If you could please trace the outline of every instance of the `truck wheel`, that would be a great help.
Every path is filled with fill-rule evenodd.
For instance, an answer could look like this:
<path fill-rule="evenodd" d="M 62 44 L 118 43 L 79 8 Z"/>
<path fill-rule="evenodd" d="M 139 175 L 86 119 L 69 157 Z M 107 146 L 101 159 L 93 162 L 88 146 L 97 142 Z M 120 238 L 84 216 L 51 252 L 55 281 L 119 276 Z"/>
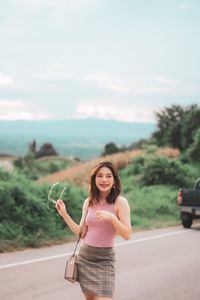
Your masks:
<path fill-rule="evenodd" d="M 181 217 L 182 224 L 184 228 L 190 228 L 192 226 L 193 218 L 191 214 L 186 212 L 181 212 L 180 219 Z"/>

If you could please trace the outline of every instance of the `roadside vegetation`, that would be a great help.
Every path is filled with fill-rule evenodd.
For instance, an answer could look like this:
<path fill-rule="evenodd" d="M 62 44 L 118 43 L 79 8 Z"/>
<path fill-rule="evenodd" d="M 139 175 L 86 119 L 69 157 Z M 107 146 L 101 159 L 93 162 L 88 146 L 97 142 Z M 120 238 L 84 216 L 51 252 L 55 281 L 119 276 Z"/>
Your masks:
<path fill-rule="evenodd" d="M 21 249 L 27 247 L 35 247 L 54 244 L 58 242 L 68 241 L 72 239 L 72 235 L 67 228 L 64 223 L 60 220 L 60 216 L 55 211 L 54 204 L 47 200 L 47 196 L 50 188 L 50 184 L 39 185 L 18 172 L 8 173 L 0 169 L 1 184 L 0 185 L 0 202 L 1 207 L 0 220 L 0 234 L 1 238 L 0 243 L 0 252 L 9 251 L 17 249 Z M 63 196 L 63 200 L 66 202 L 70 215 L 77 221 L 79 221 L 81 212 L 82 203 L 86 196 L 84 189 L 71 185 L 67 185 L 67 189 Z M 55 190 L 53 196 L 57 200 L 64 185 L 60 184 Z"/>
<path fill-rule="evenodd" d="M 65 159 L 58 156 L 37 159 L 30 153 L 26 157 L 15 160 L 13 171 L 7 172 L 0 168 L 0 238 L 0 251 L 10 251 L 30 247 L 36 247 L 54 244 L 72 240 L 74 237 L 56 212 L 53 204 L 46 199 L 52 182 L 61 181 L 62 183 L 56 186 L 53 196 L 57 200 L 62 188 L 67 185 L 63 198 L 71 216 L 78 222 L 80 220 L 82 204 L 87 195 L 88 166 L 102 159 L 110 160 L 119 168 L 123 189 L 123 193 L 129 201 L 131 209 L 131 222 L 134 230 L 139 230 L 180 224 L 178 207 L 176 203 L 178 188 L 186 186 L 191 188 L 199 175 L 200 163 L 200 107 L 193 105 L 185 108 L 178 106 L 168 107 L 157 115 L 158 129 L 149 140 L 139 142 L 121 152 L 112 145 L 116 152 L 111 151 L 110 147 L 105 147 L 104 156 L 94 161 L 84 163 Z M 108 148 L 110 153 L 105 153 Z"/>
<path fill-rule="evenodd" d="M 132 163 L 120 171 L 120 175 L 122 182 L 124 195 L 128 198 L 131 209 L 131 219 L 132 225 L 135 230 L 165 227 L 167 226 L 180 224 L 179 211 L 177 204 L 177 197 L 178 189 L 183 186 L 188 186 L 192 187 L 196 179 L 199 175 L 199 166 L 188 164 L 183 164 L 180 160 L 180 158 L 171 158 L 161 155 L 144 153 L 145 154 L 134 159 Z"/>
<path fill-rule="evenodd" d="M 57 172 L 57 171 L 65 169 L 72 166 L 76 164 L 76 161 L 68 159 L 63 157 L 55 156 L 47 156 L 42 158 L 36 159 L 35 158 L 33 154 L 29 153 L 24 157 L 20 157 L 14 160 L 14 166 L 20 173 L 25 175 L 26 176 L 30 179 L 35 180 L 39 179 L 41 177 Z"/>

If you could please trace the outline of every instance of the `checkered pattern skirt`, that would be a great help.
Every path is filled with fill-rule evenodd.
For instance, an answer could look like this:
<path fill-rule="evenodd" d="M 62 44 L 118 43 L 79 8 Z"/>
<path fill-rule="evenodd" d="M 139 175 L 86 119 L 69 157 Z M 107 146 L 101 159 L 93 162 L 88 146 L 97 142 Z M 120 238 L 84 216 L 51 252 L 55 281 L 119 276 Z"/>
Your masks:
<path fill-rule="evenodd" d="M 108 297 L 112 298 L 113 297 L 115 278 L 115 254 L 113 248 L 101 247 L 95 247 L 84 244 L 79 248 L 78 261 L 78 270 L 79 282 L 83 293 L 89 294 L 100 297 Z"/>

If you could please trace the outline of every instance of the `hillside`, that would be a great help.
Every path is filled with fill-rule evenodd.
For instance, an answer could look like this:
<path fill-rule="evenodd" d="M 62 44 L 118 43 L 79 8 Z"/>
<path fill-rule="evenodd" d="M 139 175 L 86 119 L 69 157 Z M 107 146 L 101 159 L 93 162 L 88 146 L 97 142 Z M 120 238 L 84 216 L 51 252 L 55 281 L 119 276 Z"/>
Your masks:
<path fill-rule="evenodd" d="M 100 161 L 106 161 L 106 160 L 110 161 L 119 169 L 123 167 L 128 165 L 134 158 L 143 154 L 145 152 L 142 150 L 133 150 L 131 151 L 127 151 L 101 157 L 89 161 L 76 163 L 76 166 L 69 167 L 64 170 L 59 171 L 47 176 L 39 178 L 37 182 L 40 183 L 54 183 L 60 181 L 60 182 L 64 181 L 68 181 L 73 183 L 79 186 L 84 186 L 88 184 L 88 180 L 91 169 Z M 176 149 L 166 148 L 159 148 L 156 153 L 159 155 L 164 155 L 170 157 L 178 157 L 180 152 Z"/>
<path fill-rule="evenodd" d="M 118 153 L 101 157 L 85 162 L 81 162 L 75 166 L 69 167 L 67 169 L 53 173 L 53 174 L 43 177 L 42 177 L 36 182 L 41 183 L 54 183 L 60 181 L 60 182 L 64 181 L 68 181 L 73 183 L 79 186 L 83 186 L 87 185 L 88 181 L 88 178 L 91 170 L 95 165 L 97 163 L 100 161 L 105 160 L 103 161 L 108 160 L 112 162 L 117 168 L 120 168 L 125 166 L 132 161 L 133 158 L 142 154 L 144 152 L 141 150 L 135 150 L 131 151 L 127 151 L 122 153 Z"/>

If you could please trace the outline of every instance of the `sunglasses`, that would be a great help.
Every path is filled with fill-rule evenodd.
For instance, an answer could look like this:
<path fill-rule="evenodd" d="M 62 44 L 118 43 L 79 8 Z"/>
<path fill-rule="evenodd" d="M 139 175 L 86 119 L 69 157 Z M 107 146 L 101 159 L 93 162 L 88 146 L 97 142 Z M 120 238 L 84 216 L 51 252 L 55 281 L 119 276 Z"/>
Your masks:
<path fill-rule="evenodd" d="M 57 182 L 53 184 L 50 189 L 48 196 L 48 200 L 53 203 L 56 204 L 56 200 L 54 200 L 51 196 L 52 191 L 55 186 L 61 183 L 59 182 Z M 59 199 L 62 199 L 63 194 L 67 187 L 64 187 L 61 191 L 61 193 Z"/>

